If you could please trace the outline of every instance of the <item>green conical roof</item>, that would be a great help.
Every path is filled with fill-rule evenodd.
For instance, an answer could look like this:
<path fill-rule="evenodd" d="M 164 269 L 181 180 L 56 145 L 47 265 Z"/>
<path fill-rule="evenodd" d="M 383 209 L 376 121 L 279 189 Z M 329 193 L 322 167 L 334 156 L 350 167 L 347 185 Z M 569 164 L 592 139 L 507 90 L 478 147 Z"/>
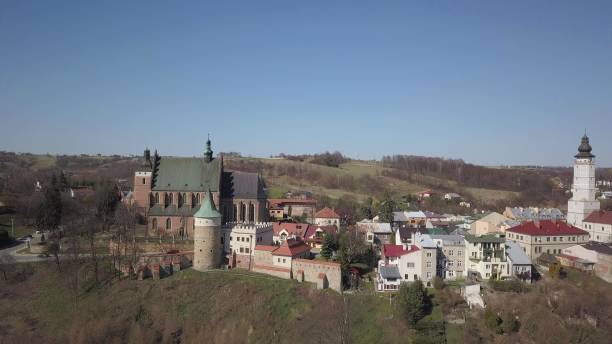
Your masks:
<path fill-rule="evenodd" d="M 202 204 L 199 209 L 194 215 L 195 218 L 221 218 L 222 216 L 217 210 L 214 203 L 210 189 L 209 188 Z"/>

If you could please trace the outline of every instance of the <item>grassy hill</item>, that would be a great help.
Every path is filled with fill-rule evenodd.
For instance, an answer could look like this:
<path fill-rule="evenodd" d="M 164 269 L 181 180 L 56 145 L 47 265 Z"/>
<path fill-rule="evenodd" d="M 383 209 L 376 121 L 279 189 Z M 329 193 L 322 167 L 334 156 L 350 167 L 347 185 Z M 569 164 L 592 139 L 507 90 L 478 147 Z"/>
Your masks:
<path fill-rule="evenodd" d="M 387 189 L 399 195 L 412 194 L 430 188 L 434 185 L 443 185 L 445 189 L 459 191 L 483 203 L 488 203 L 503 200 L 508 200 L 518 196 L 517 192 L 502 190 L 493 190 L 489 189 L 464 187 L 453 181 L 440 179 L 432 176 L 419 175 L 415 178 L 422 182 L 417 183 L 382 175 L 382 171 L 389 171 L 393 169 L 382 166 L 379 162 L 352 160 L 337 167 L 332 167 L 314 164 L 313 163 L 276 158 L 269 159 L 265 158 L 226 158 L 226 165 L 238 169 L 245 166 L 259 166 L 259 171 L 263 173 L 269 188 L 270 197 L 280 197 L 289 190 L 309 191 L 315 194 L 323 194 L 333 198 L 338 198 L 348 195 L 359 201 L 372 196 L 378 196 Z M 315 171 L 329 178 L 351 177 L 358 181 L 362 176 L 376 177 L 384 187 L 375 194 L 354 188 L 332 188 L 321 183 L 313 182 L 299 172 L 302 171 Z M 287 169 L 294 169 L 298 173 L 290 175 L 276 175 L 269 172 L 278 166 Z"/>
<path fill-rule="evenodd" d="M 203 273 L 189 269 L 158 281 L 150 279 L 142 281 L 107 279 L 99 285 L 91 285 L 85 268 L 80 267 L 81 279 L 77 298 L 74 292 L 74 268 L 63 265 L 62 272 L 57 272 L 54 264 L 29 265 L 27 271 L 18 281 L 0 282 L 0 337 L 2 342 L 89 343 L 153 342 L 176 343 L 369 343 L 374 342 L 397 343 L 406 342 L 410 332 L 395 315 L 386 298 L 376 295 L 344 296 L 330 290 L 318 291 L 308 285 L 244 271 L 218 271 Z"/>

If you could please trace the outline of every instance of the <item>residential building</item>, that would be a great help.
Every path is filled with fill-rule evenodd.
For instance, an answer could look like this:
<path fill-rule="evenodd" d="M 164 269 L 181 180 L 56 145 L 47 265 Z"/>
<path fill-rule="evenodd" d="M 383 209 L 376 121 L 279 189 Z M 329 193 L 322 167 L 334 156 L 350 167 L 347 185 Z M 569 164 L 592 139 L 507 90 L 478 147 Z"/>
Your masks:
<path fill-rule="evenodd" d="M 228 260 L 229 268 L 238 267 L 247 269 L 251 267 L 251 259 L 256 245 L 273 245 L 273 223 L 258 223 L 254 224 L 246 223 L 228 223 L 222 227 L 222 234 L 221 243 L 224 249 L 224 254 Z"/>
<path fill-rule="evenodd" d="M 314 218 L 314 224 L 322 226 L 333 225 L 340 229 L 340 216 L 331 208 L 326 207 L 315 213 Z"/>
<path fill-rule="evenodd" d="M 302 198 L 283 198 L 281 199 L 268 199 L 268 206 L 271 219 L 278 220 L 295 217 L 304 217 L 306 221 L 312 222 L 316 207 L 316 201 L 312 199 Z"/>
<path fill-rule="evenodd" d="M 612 211 L 601 211 L 594 211 L 584 219 L 583 224 L 583 229 L 589 232 L 590 240 L 605 243 L 612 243 Z"/>
<path fill-rule="evenodd" d="M 462 196 L 456 193 L 447 193 L 444 195 L 444 199 L 449 201 L 452 200 L 461 199 L 462 197 Z"/>
<path fill-rule="evenodd" d="M 578 244 L 588 242 L 590 233 L 561 221 L 541 220 L 543 221 L 536 221 L 526 222 L 520 225 L 506 230 L 506 238 L 511 241 L 517 242 L 526 253 L 531 260 L 537 259 L 543 253 L 554 254 L 561 254 L 562 249 Z"/>
<path fill-rule="evenodd" d="M 430 234 L 431 239 L 435 242 L 438 249 L 437 256 L 437 275 L 445 279 L 450 279 L 463 278 L 465 269 L 465 248 L 464 237 L 459 235 L 440 235 Z"/>
<path fill-rule="evenodd" d="M 421 228 L 401 227 L 403 228 L 398 228 L 395 232 L 395 243 L 399 245 L 399 244 L 406 245 L 412 245 L 416 243 L 416 236 L 422 234 L 427 234 L 429 233 L 427 229 Z"/>
<path fill-rule="evenodd" d="M 505 216 L 496 212 L 492 212 L 487 215 L 475 221 L 470 224 L 470 233 L 476 236 L 485 235 L 491 233 L 499 232 L 503 232 L 507 227 L 506 222 L 510 219 Z"/>
<path fill-rule="evenodd" d="M 574 175 L 572 187 L 572 196 L 568 203 L 568 209 L 567 220 L 568 224 L 584 229 L 583 220 L 592 212 L 600 210 L 600 203 L 596 198 L 597 189 L 595 185 L 595 165 L 594 161 L 595 155 L 592 154 L 592 147 L 590 146 L 589 139 L 585 134 L 582 138 L 580 146 L 578 148 L 578 153 L 575 157 L 574 171 Z"/>
<path fill-rule="evenodd" d="M 378 264 L 378 272 L 376 286 L 377 291 L 386 291 L 398 289 L 400 284 L 406 282 L 413 282 L 420 279 L 426 287 L 431 287 L 433 278 L 436 276 L 437 248 L 432 239 L 427 235 L 423 235 L 419 234 L 414 238 L 415 244 L 411 245 L 393 245 L 391 244 L 383 245 L 382 254 L 382 258 Z"/>
<path fill-rule="evenodd" d="M 404 227 L 417 228 L 424 228 L 426 224 L 427 216 L 423 211 L 400 211 L 396 212 L 393 212 L 393 228 L 400 228 Z"/>
<path fill-rule="evenodd" d="M 468 277 L 480 279 L 488 279 L 492 277 L 496 279 L 503 279 L 510 276 L 508 267 L 508 263 L 505 248 L 505 239 L 497 235 L 488 234 L 480 236 L 468 235 L 464 236 L 465 246 L 465 265 Z"/>
<path fill-rule="evenodd" d="M 519 279 L 527 282 L 531 282 L 532 276 L 532 262 L 520 246 L 515 242 L 510 241 L 506 241 L 506 252 L 508 260 L 508 267 L 509 271 L 508 274 Z"/>
<path fill-rule="evenodd" d="M 503 215 L 511 219 L 519 221 L 551 220 L 565 220 L 565 215 L 557 208 L 547 208 L 529 207 L 525 208 L 521 207 L 506 207 Z"/>
<path fill-rule="evenodd" d="M 318 289 L 322 289 L 329 288 L 341 292 L 342 288 L 341 278 L 341 269 L 338 263 L 310 260 L 310 246 L 300 240 L 288 239 L 280 246 L 262 245 L 255 246 L 254 260 L 252 271 L 287 279 L 294 279 L 300 282 L 314 282 Z"/>
<path fill-rule="evenodd" d="M 363 234 L 366 240 L 369 244 L 382 245 L 391 243 L 391 237 L 393 236 L 393 232 L 389 223 L 384 223 L 376 222 L 372 220 L 365 219 L 356 223 L 356 230 Z"/>
<path fill-rule="evenodd" d="M 276 222 L 275 222 L 273 224 L 273 242 L 276 246 L 282 244 L 285 240 L 290 239 L 294 239 L 305 240 L 306 234 L 310 228 L 315 228 L 316 226 L 311 224 L 303 223 Z"/>
<path fill-rule="evenodd" d="M 305 243 L 309 245 L 312 248 L 320 249 L 322 247 L 325 235 L 336 235 L 338 231 L 337 227 L 333 225 L 321 226 L 310 225 L 307 229 L 304 239 Z"/>
<path fill-rule="evenodd" d="M 610 283 L 612 283 L 612 247 L 603 243 L 595 242 L 590 242 L 572 246 L 563 249 L 562 254 L 569 256 L 576 257 L 594 263 L 594 271 L 597 276 Z"/>

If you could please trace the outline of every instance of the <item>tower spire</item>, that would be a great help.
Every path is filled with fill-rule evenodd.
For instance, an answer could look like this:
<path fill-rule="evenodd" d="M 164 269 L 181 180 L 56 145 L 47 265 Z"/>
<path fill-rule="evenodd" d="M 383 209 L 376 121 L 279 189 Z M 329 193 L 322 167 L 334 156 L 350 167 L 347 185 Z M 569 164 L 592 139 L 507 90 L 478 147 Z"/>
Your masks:
<path fill-rule="evenodd" d="M 206 143 L 206 149 L 204 153 L 204 155 L 206 162 L 208 162 L 212 161 L 213 157 L 213 152 L 211 148 L 210 134 L 208 134 L 208 137 Z"/>
<path fill-rule="evenodd" d="M 585 128 L 585 133 L 581 140 L 581 143 L 578 148 L 578 152 L 580 152 L 574 157 L 578 159 L 585 158 L 591 158 L 591 159 L 595 157 L 596 156 L 591 153 L 592 152 L 592 148 L 590 144 L 589 139 L 586 133 L 586 129 Z"/>

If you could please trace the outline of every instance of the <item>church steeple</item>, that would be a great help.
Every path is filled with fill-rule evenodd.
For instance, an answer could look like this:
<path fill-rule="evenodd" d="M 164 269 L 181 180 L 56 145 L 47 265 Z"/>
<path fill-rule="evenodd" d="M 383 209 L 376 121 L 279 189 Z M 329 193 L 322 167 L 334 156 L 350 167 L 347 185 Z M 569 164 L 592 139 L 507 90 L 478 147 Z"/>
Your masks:
<path fill-rule="evenodd" d="M 205 161 L 208 162 L 212 161 L 213 157 L 213 152 L 211 148 L 211 144 L 210 137 L 208 134 L 208 138 L 206 142 L 206 149 L 204 153 Z"/>
<path fill-rule="evenodd" d="M 574 157 L 579 159 L 582 158 L 593 158 L 596 156 L 591 153 L 592 149 L 592 148 L 589 142 L 589 139 L 585 132 L 584 136 L 582 137 L 580 146 L 578 147 L 578 151 L 579 153 Z"/>

